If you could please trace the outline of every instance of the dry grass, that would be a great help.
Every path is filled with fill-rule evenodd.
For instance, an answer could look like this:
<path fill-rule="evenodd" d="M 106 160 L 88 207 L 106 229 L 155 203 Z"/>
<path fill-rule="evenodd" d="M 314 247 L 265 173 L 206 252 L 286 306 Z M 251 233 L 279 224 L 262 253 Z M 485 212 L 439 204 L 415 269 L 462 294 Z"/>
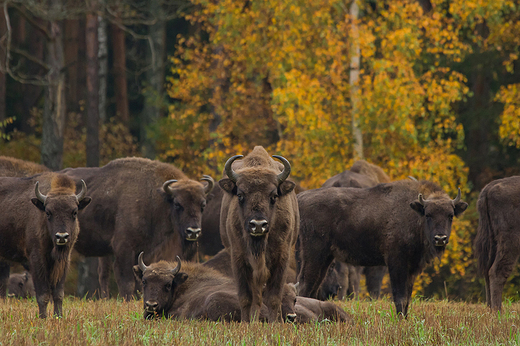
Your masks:
<path fill-rule="evenodd" d="M 255 323 L 251 324 L 167 320 L 147 321 L 142 320 L 142 303 L 137 301 L 129 303 L 115 300 L 103 301 L 89 301 L 68 297 L 64 303 L 64 318 L 41 320 L 36 317 L 37 309 L 35 301 L 11 300 L 0 302 L 0 345 L 200 345 L 286 345 L 462 345 L 520 345 L 520 315 L 520 303 L 505 303 L 502 315 L 491 314 L 484 304 L 474 304 L 439 301 L 414 300 L 408 319 L 402 320 L 395 316 L 393 304 L 386 299 L 373 302 L 363 301 L 349 301 L 339 303 L 352 317 L 352 323 L 338 324 L 325 322 L 305 325 Z"/>

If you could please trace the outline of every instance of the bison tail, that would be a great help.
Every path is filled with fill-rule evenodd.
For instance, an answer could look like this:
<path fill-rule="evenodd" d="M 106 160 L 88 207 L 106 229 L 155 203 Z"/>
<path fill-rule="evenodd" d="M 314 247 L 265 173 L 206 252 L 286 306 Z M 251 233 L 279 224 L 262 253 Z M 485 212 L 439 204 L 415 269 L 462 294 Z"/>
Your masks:
<path fill-rule="evenodd" d="M 477 204 L 479 215 L 479 222 L 474 246 L 475 256 L 477 257 L 478 265 L 478 273 L 483 276 L 487 273 L 495 257 L 496 246 L 493 246 L 493 237 L 492 224 L 490 218 L 488 207 L 488 203 L 487 188 L 484 188 L 479 197 Z"/>

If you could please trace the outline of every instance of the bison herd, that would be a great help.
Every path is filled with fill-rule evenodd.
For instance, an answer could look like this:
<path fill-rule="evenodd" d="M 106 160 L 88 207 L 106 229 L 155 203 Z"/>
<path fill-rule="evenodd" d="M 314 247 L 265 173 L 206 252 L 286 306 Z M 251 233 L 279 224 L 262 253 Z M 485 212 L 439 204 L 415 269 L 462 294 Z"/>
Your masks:
<path fill-rule="evenodd" d="M 62 316 L 64 283 L 73 249 L 84 256 L 99 257 L 99 279 L 102 297 L 108 297 L 108 273 L 112 266 L 120 294 L 126 301 L 134 298 L 138 290 L 142 293 L 145 318 L 164 317 L 232 321 L 305 322 L 322 320 L 347 321 L 349 316 L 328 298 L 359 294 L 359 275 L 366 274 L 367 288 L 372 298 L 379 298 L 383 274 L 388 270 L 394 303 L 398 314 L 407 315 L 414 281 L 429 262 L 442 255 L 449 241 L 453 217 L 459 217 L 467 208 L 459 190 L 453 199 L 434 182 L 409 179 L 392 182 L 380 167 L 359 160 L 348 170 L 331 178 L 319 189 L 303 191 L 290 177 L 291 165 L 283 156 L 270 156 L 263 147 L 255 147 L 247 156 L 235 155 L 228 160 L 218 184 L 207 174 L 194 181 L 172 165 L 142 158 L 117 159 L 100 168 L 70 168 L 51 173 L 43 166 L 8 157 L 0 157 L 0 296 L 36 297 L 41 318 L 47 317 L 47 304 L 52 298 L 55 316 Z M 475 249 L 480 271 L 485 278 L 487 303 L 494 310 L 500 310 L 502 290 L 520 254 L 520 227 L 516 222 L 520 176 L 493 181 L 482 190 L 478 203 L 480 217 Z M 214 257 L 203 263 L 192 262 L 198 249 Z M 10 275 L 10 266 L 15 263 L 23 264 L 27 272 Z"/>

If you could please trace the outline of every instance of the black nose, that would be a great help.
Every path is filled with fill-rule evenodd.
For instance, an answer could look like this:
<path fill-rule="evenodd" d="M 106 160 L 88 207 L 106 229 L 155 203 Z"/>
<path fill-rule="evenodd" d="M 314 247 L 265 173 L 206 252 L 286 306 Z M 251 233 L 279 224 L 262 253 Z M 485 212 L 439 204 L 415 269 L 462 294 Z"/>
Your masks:
<path fill-rule="evenodd" d="M 200 235 L 201 231 L 201 228 L 188 227 L 186 230 L 186 239 L 189 240 L 197 240 Z"/>
<path fill-rule="evenodd" d="M 251 234 L 254 235 L 262 235 L 268 232 L 268 224 L 267 220 L 263 219 L 259 220 L 253 219 L 249 221 L 249 229 Z"/>
<path fill-rule="evenodd" d="M 286 319 L 289 322 L 294 322 L 297 316 L 295 313 L 290 313 L 292 314 L 287 314 Z"/>
<path fill-rule="evenodd" d="M 69 234 L 66 232 L 62 233 L 56 233 L 55 235 L 56 239 L 56 243 L 59 244 L 63 244 L 67 242 L 68 240 Z"/>
<path fill-rule="evenodd" d="M 145 303 L 148 308 L 155 309 L 158 305 L 159 304 L 155 301 L 146 301 Z"/>

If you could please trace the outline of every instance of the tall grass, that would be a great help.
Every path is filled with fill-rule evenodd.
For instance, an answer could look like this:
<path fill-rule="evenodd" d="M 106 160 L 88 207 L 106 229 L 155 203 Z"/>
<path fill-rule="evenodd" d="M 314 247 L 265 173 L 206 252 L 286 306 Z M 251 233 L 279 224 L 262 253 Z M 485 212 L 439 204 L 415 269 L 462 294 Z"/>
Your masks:
<path fill-rule="evenodd" d="M 64 317 L 60 319 L 50 318 L 43 320 L 37 319 L 37 306 L 34 300 L 9 300 L 0 302 L 0 345 L 239 345 L 471 345 L 520 345 L 519 317 L 520 303 L 506 302 L 501 314 L 492 314 L 485 305 L 439 301 L 414 300 L 408 318 L 404 320 L 395 315 L 395 308 L 390 300 L 337 302 L 353 317 L 350 323 L 340 324 L 325 322 L 302 325 L 254 323 L 221 323 L 217 322 L 165 320 L 145 321 L 142 317 L 142 302 L 137 301 L 126 303 L 119 300 L 89 301 L 70 297 L 64 301 Z"/>

